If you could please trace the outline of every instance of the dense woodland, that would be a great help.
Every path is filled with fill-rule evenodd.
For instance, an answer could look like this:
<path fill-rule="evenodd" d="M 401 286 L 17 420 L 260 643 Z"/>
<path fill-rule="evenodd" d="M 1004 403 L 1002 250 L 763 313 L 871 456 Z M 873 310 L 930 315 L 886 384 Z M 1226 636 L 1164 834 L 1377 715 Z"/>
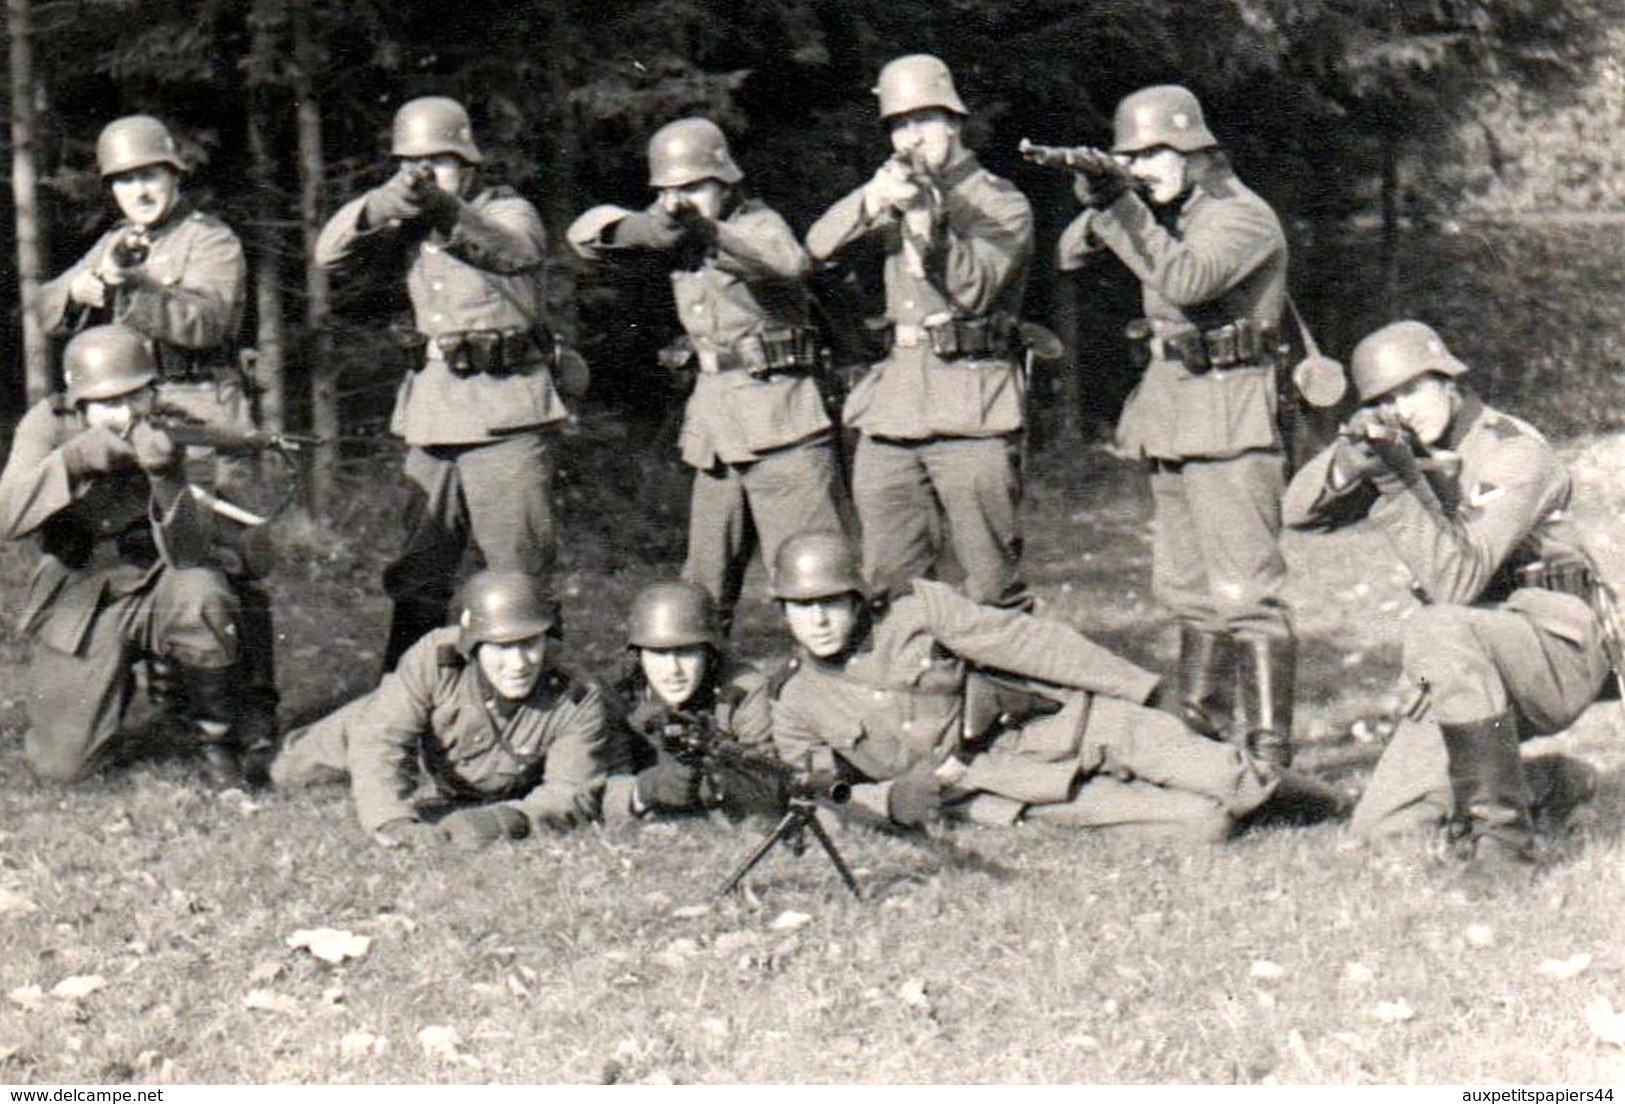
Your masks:
<path fill-rule="evenodd" d="M 1245 179 L 1280 209 L 1296 240 L 1296 294 L 1335 352 L 1347 339 L 1333 295 L 1349 292 L 1338 233 L 1361 215 L 1382 228 L 1360 320 L 1389 309 L 1403 226 L 1478 203 L 1609 207 L 1621 89 L 1614 49 L 1625 0 L 595 0 L 472 0 L 454 5 L 398 0 L 7 0 L 14 192 L 3 221 L 4 285 L 5 407 L 13 412 L 50 382 L 37 336 L 31 374 L 26 373 L 17 276 L 60 271 L 113 216 L 94 171 L 93 145 L 101 124 L 122 113 L 149 111 L 172 124 L 195 165 L 191 193 L 237 228 L 250 249 L 253 290 L 243 343 L 259 346 L 265 419 L 328 433 L 365 424 L 392 380 L 388 349 L 374 336 L 401 303 L 394 285 L 327 287 L 303 262 L 308 236 L 343 198 L 385 176 L 388 124 L 399 102 L 431 91 L 461 98 L 471 109 L 492 180 L 513 186 L 538 204 L 557 244 L 569 219 L 593 202 L 640 203 L 645 196 L 643 149 L 650 131 L 682 113 L 707 113 L 729 130 L 750 185 L 802 230 L 826 204 L 867 176 L 886 148 L 869 89 L 884 59 L 920 49 L 945 57 L 977 119 L 969 137 L 989 166 L 1019 183 L 1039 211 L 1039 254 L 1027 309 L 1071 340 L 1084 373 L 1063 372 L 1054 384 L 1068 420 L 1110 412 L 1130 383 L 1115 361 L 1119 317 L 1132 310 L 1133 285 L 1109 269 L 1062 281 L 1046 263 L 1051 244 L 1075 207 L 1065 175 L 1025 166 L 1015 155 L 1017 140 L 1105 144 L 1116 99 L 1148 82 L 1181 81 L 1196 90 Z M 550 276 L 556 307 L 595 367 L 594 397 L 624 408 L 653 408 L 666 398 L 645 369 L 673 327 L 662 273 L 586 277 L 556 248 Z"/>

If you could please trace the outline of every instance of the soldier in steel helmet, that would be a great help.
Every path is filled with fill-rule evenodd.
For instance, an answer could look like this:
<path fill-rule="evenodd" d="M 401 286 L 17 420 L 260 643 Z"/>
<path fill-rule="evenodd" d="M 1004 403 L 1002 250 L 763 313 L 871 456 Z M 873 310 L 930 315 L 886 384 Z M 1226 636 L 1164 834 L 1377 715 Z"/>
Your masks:
<path fill-rule="evenodd" d="M 852 806 L 901 826 L 924 827 L 940 816 L 1001 825 L 1025 821 L 1219 840 L 1264 809 L 1306 820 L 1338 815 L 1344 804 L 1337 792 L 1257 758 L 1240 747 L 1206 740 L 1159 707 L 1159 679 L 1061 623 L 972 602 L 942 583 L 920 580 L 906 593 L 871 603 L 848 542 L 838 534 L 809 533 L 787 540 L 775 564 L 771 586 L 798 647 L 798 663 L 772 698 L 773 735 L 783 760 L 837 772 L 852 784 Z"/>
<path fill-rule="evenodd" d="M 924 54 L 896 58 L 882 69 L 876 90 L 894 153 L 866 183 L 838 201 L 809 230 L 806 241 L 814 261 L 826 261 L 864 240 L 881 243 L 891 346 L 888 355 L 851 389 L 842 420 L 860 431 L 853 472 L 853 497 L 861 528 L 864 573 L 883 590 L 935 574 L 947 541 L 965 574 L 963 591 L 978 602 L 1020 602 L 1019 437 L 1023 430 L 1025 381 L 1018 367 L 1017 327 L 1033 240 L 1032 213 L 1027 199 L 1009 182 L 985 170 L 961 139 L 967 113 L 944 62 Z"/>
<path fill-rule="evenodd" d="M 155 362 L 158 401 L 164 409 L 218 427 L 237 431 L 253 429 L 251 394 L 235 353 L 246 294 L 246 263 L 240 239 L 222 221 L 194 208 L 183 192 L 186 164 L 169 129 L 157 118 L 137 114 L 109 122 L 98 138 L 96 153 L 99 173 L 122 217 L 74 265 L 42 287 L 40 305 L 43 321 L 54 334 L 72 334 L 92 325 L 117 323 L 141 334 Z M 241 731 L 249 749 L 249 773 L 259 781 L 275 745 L 278 697 L 274 664 L 274 632 L 269 596 L 248 562 L 238 559 L 226 566 L 239 601 L 244 656 Z M 199 452 L 187 468 L 193 482 L 216 484 L 229 495 L 253 476 L 241 460 Z M 159 660 L 148 686 L 173 682 Z"/>
<path fill-rule="evenodd" d="M 612 779 L 604 801 L 606 818 L 622 813 L 641 816 L 656 812 L 696 812 L 717 806 L 739 811 L 761 811 L 771 806 L 773 798 L 761 781 L 731 772 L 707 771 L 691 745 L 713 738 L 732 741 L 748 748 L 771 751 L 771 725 L 764 677 L 751 666 L 734 660 L 729 654 L 710 594 L 695 583 L 679 581 L 650 584 L 637 594 L 627 620 L 627 648 L 635 664 L 618 686 L 624 731 L 624 773 Z"/>
<path fill-rule="evenodd" d="M 461 104 L 443 97 L 423 97 L 404 104 L 395 115 L 391 152 L 398 169 L 388 181 L 342 206 L 323 229 L 315 249 L 317 263 L 344 272 L 353 264 L 397 264 L 404 260 L 417 333 L 427 340 L 420 358 L 400 383 L 391 427 L 409 446 L 404 472 L 413 486 L 404 549 L 385 572 L 384 585 L 395 606 L 384 662 L 386 671 L 425 632 L 443 624 L 464 548 L 472 538 L 490 569 L 525 572 L 547 585 L 557 557 L 552 495 L 557 446 L 551 432 L 568 416 L 555 381 L 555 369 L 566 363 L 543 316 L 544 227 L 533 205 L 508 189 L 482 186 L 483 154 L 475 143 L 468 114 Z"/>
<path fill-rule="evenodd" d="M 204 777 L 217 786 L 240 782 L 238 758 L 239 610 L 237 597 L 211 554 L 210 517 L 188 491 L 181 452 L 167 435 L 143 420 L 155 404 L 159 371 L 143 335 L 119 324 L 87 327 L 69 342 L 63 355 L 67 391 L 36 404 L 18 425 L 0 484 L 0 536 L 34 541 L 40 553 L 17 621 L 30 646 L 25 757 L 40 778 L 71 782 L 87 776 L 118 750 L 115 739 L 132 691 L 136 660 L 162 656 L 172 663 L 189 707 L 186 735 L 201 752 Z"/>
<path fill-rule="evenodd" d="M 641 212 L 605 204 L 585 212 L 568 230 L 569 243 L 584 259 L 609 261 L 652 254 L 669 263 L 678 318 L 687 337 L 689 360 L 698 370 L 680 438 L 683 460 L 694 471 L 685 577 L 705 588 L 717 604 L 726 635 L 756 546 L 768 564 L 787 535 L 805 528 L 839 527 L 836 443 L 815 377 L 820 342 L 808 318 L 807 255 L 778 213 L 742 191 L 743 176 L 718 125 L 705 118 L 684 118 L 662 127 L 648 143 L 649 181 L 658 199 Z"/>
<path fill-rule="evenodd" d="M 408 649 L 376 689 L 291 736 L 272 767 L 272 780 L 279 788 L 292 789 L 348 776 L 360 823 L 383 846 L 431 846 L 446 842 L 477 848 L 502 839 L 520 839 L 540 829 L 568 829 L 597 817 L 609 758 L 604 701 L 598 685 L 571 674 L 561 663 L 558 609 L 531 574 L 483 570 L 470 577 L 458 595 L 459 623 L 431 631 Z"/>
<path fill-rule="evenodd" d="M 1131 326 L 1131 339 L 1146 371 L 1121 415 L 1117 438 L 1123 451 L 1148 461 L 1155 511 L 1152 588 L 1180 623 L 1180 697 L 1183 714 L 1196 726 L 1217 736 L 1229 727 L 1239 693 L 1242 721 L 1236 737 L 1263 757 L 1285 766 L 1291 761 L 1295 642 L 1281 591 L 1286 569 L 1278 545 L 1286 460 L 1276 418 L 1276 380 L 1288 261 L 1286 238 L 1274 210 L 1236 177 L 1189 89 L 1168 85 L 1145 88 L 1123 99 L 1115 113 L 1113 153 L 1121 163 L 1117 171 L 1080 175 L 1077 190 L 1085 209 L 1063 234 L 1058 252 L 1061 269 L 1074 270 L 1103 248 L 1114 254 L 1142 282 L 1144 319 Z"/>
<path fill-rule="evenodd" d="M 1407 620 L 1403 635 L 1403 669 L 1424 693 L 1401 721 L 1353 815 L 1352 828 L 1365 836 L 1447 824 L 1458 855 L 1479 871 L 1520 867 L 1535 859 L 1535 814 L 1559 816 L 1595 789 L 1594 772 L 1578 760 L 1547 758 L 1521 762 L 1519 740 L 1562 730 L 1595 700 L 1609 672 L 1594 566 L 1566 520 L 1572 478 L 1552 448 L 1531 425 L 1486 405 L 1464 381 L 1468 370 L 1433 329 L 1420 321 L 1400 321 L 1372 332 L 1355 347 L 1350 373 L 1362 404 L 1339 439 L 1296 474 L 1285 499 L 1285 521 L 1294 527 L 1325 531 L 1369 518 L 1409 571 L 1422 608 Z"/>

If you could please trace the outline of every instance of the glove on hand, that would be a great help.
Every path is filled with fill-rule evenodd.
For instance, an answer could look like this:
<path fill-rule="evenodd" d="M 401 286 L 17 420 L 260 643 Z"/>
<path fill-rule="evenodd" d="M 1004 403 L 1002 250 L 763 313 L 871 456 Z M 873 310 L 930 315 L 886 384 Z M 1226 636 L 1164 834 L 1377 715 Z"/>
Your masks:
<path fill-rule="evenodd" d="M 530 835 L 530 820 L 517 808 L 502 803 L 456 810 L 440 820 L 437 826 L 454 846 L 475 851 L 501 839 L 522 839 Z"/>
<path fill-rule="evenodd" d="M 411 818 L 398 818 L 379 827 L 374 834 L 376 842 L 387 848 L 432 849 L 446 842 L 446 836 L 439 826 Z"/>
<path fill-rule="evenodd" d="M 635 799 L 638 806 L 645 809 L 687 810 L 701 805 L 700 794 L 701 773 L 697 768 L 684 763 L 667 751 L 661 750 L 655 764 L 638 773 L 635 783 Z"/>
<path fill-rule="evenodd" d="M 70 476 L 83 476 L 136 467 L 138 461 L 136 451 L 130 443 L 104 426 L 84 430 L 59 447 Z"/>
<path fill-rule="evenodd" d="M 942 804 L 941 784 L 934 770 L 921 763 L 893 781 L 887 796 L 887 814 L 894 823 L 908 828 L 925 828 L 940 816 Z"/>

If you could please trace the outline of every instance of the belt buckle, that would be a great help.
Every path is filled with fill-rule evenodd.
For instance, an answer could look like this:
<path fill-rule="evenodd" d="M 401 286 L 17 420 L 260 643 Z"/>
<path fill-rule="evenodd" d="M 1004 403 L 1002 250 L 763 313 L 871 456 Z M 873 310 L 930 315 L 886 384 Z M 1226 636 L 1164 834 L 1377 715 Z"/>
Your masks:
<path fill-rule="evenodd" d="M 894 327 L 893 342 L 894 346 L 905 348 L 917 348 L 925 343 L 926 331 L 921 327 L 910 325 L 898 325 Z"/>

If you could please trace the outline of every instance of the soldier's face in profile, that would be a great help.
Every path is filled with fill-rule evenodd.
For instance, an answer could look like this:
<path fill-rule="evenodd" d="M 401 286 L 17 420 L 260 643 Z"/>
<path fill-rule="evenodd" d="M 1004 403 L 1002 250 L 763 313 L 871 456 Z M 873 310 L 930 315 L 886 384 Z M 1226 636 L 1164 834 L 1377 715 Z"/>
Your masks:
<path fill-rule="evenodd" d="M 692 698 L 704 682 L 710 663 L 710 649 L 703 644 L 667 649 L 644 648 L 639 650 L 640 665 L 650 688 L 666 706 L 679 709 Z"/>
<path fill-rule="evenodd" d="M 1435 445 L 1444 435 L 1454 414 L 1457 392 L 1455 386 L 1448 378 L 1435 374 L 1428 374 L 1413 380 L 1393 392 L 1388 401 L 1394 414 L 1412 430 L 1423 445 Z"/>
<path fill-rule="evenodd" d="M 522 700 L 530 694 L 542 672 L 547 646 L 546 634 L 537 635 L 512 643 L 487 642 L 480 644 L 476 650 L 477 661 L 481 671 L 492 688 L 505 699 L 512 701 Z"/>
<path fill-rule="evenodd" d="M 128 221 L 139 226 L 151 226 L 160 222 L 173 208 L 178 197 L 179 175 L 174 168 L 166 164 L 156 164 L 139 167 L 110 177 L 110 186 L 115 203 Z"/>
<path fill-rule="evenodd" d="M 1147 186 L 1153 202 L 1159 204 L 1171 203 L 1187 189 L 1187 158 L 1185 154 L 1166 146 L 1157 146 L 1126 155 L 1129 170 L 1136 179 Z"/>
<path fill-rule="evenodd" d="M 82 405 L 84 424 L 90 428 L 105 428 L 122 437 L 127 435 L 137 419 L 151 412 L 155 401 L 155 390 L 149 386 L 136 391 L 102 400 L 87 400 Z"/>
<path fill-rule="evenodd" d="M 800 645 L 816 658 L 829 658 L 843 652 L 850 642 L 857 622 L 858 597 L 849 593 L 838 596 L 801 601 L 787 600 L 783 603 L 787 622 L 793 636 Z"/>
<path fill-rule="evenodd" d="M 895 152 L 909 156 L 924 169 L 933 173 L 940 173 L 950 165 L 958 152 L 961 121 L 958 116 L 939 108 L 928 108 L 895 117 L 890 124 L 890 141 Z"/>
<path fill-rule="evenodd" d="M 727 186 L 714 178 L 707 179 L 685 185 L 660 189 L 658 201 L 661 208 L 669 215 L 676 216 L 681 209 L 686 208 L 692 210 L 709 219 L 715 220 L 721 217 L 727 193 Z"/>

